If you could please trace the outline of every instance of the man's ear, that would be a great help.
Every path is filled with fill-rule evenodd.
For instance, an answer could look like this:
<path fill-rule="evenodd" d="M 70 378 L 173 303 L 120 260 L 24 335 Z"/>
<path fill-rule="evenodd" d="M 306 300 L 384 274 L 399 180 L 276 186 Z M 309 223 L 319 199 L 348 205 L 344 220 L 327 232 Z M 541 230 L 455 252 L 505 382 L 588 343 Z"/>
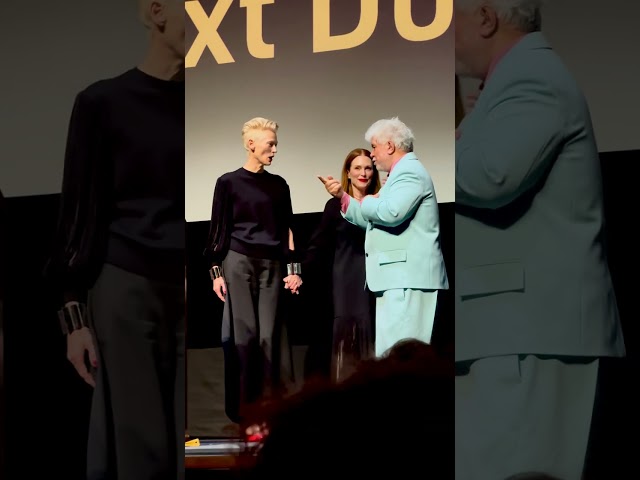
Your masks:
<path fill-rule="evenodd" d="M 250 138 L 247 142 L 247 148 L 250 150 L 248 151 L 254 152 L 255 150 L 255 143 L 254 139 Z"/>
<path fill-rule="evenodd" d="M 396 149 L 395 145 L 393 142 L 389 141 L 387 141 L 386 144 L 387 151 L 390 155 L 394 153 L 395 153 Z"/>

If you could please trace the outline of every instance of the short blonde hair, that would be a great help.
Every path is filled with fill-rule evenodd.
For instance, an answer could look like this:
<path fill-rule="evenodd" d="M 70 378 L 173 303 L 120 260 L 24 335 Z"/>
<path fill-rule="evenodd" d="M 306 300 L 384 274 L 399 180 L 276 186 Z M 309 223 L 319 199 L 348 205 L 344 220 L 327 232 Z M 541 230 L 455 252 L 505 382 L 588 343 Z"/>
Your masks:
<path fill-rule="evenodd" d="M 248 142 L 251 138 L 253 133 L 261 131 L 271 131 L 276 133 L 279 127 L 276 121 L 261 117 L 256 117 L 244 123 L 242 130 L 242 136 L 244 148 L 248 150 Z"/>

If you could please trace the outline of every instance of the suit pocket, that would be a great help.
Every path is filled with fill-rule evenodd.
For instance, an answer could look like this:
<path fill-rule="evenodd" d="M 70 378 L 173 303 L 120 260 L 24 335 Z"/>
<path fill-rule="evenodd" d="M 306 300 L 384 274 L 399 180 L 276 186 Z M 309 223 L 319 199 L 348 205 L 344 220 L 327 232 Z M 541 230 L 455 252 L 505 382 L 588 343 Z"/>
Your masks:
<path fill-rule="evenodd" d="M 524 291 L 524 268 L 520 262 L 511 262 L 501 264 L 485 265 L 469 268 L 462 271 L 459 279 L 456 279 L 456 288 L 462 297 L 486 295 L 514 291 Z"/>
<path fill-rule="evenodd" d="M 406 262 L 407 258 L 407 254 L 406 250 L 395 250 L 391 251 L 382 252 L 378 253 L 378 261 L 379 265 L 383 265 L 402 262 Z"/>

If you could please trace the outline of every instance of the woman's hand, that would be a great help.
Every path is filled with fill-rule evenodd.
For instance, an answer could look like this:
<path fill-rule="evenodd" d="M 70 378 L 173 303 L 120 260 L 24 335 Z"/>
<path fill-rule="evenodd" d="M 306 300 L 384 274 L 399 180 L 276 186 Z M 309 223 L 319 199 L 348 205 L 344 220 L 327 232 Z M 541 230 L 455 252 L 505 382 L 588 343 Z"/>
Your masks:
<path fill-rule="evenodd" d="M 95 379 L 88 369 L 87 366 L 85 354 L 88 356 L 89 361 L 94 368 L 97 367 L 97 361 L 93 339 L 90 329 L 88 327 L 84 327 L 67 334 L 67 358 L 73 365 L 77 372 L 86 383 L 95 388 Z"/>
<path fill-rule="evenodd" d="M 225 297 L 227 293 L 226 283 L 223 277 L 217 277 L 213 282 L 213 290 L 221 301 L 225 303 Z"/>
<path fill-rule="evenodd" d="M 299 288 L 303 282 L 300 276 L 293 274 L 295 275 L 290 275 L 284 278 L 285 285 L 285 289 L 291 290 L 292 294 L 299 294 Z"/>

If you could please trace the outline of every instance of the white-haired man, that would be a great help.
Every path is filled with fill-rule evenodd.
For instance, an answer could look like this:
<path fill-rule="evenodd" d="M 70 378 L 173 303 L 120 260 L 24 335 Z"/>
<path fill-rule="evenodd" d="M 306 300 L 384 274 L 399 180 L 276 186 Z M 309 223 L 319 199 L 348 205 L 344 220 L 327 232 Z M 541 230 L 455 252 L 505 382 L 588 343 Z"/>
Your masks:
<path fill-rule="evenodd" d="M 184 6 L 177 0 L 140 0 L 140 14 L 149 34 L 148 52 L 140 65 L 112 78 L 99 80 L 82 90 L 76 97 L 71 116 L 66 151 L 58 237 L 47 273 L 54 289 L 60 288 L 60 316 L 67 339 L 67 356 L 83 380 L 94 387 L 87 446 L 87 480 L 114 478 L 143 480 L 184 478 L 184 253 Z"/>
<path fill-rule="evenodd" d="M 472 111 L 463 119 L 456 134 L 456 379 L 456 478 L 460 480 L 484 480 L 504 478 L 521 472 L 540 471 L 568 480 L 580 480 L 584 467 L 597 382 L 599 356 L 623 356 L 625 350 L 604 242 L 603 202 L 599 158 L 587 104 L 570 73 L 541 34 L 540 0 L 456 0 L 455 29 L 457 72 L 483 81 L 483 88 Z"/>
<path fill-rule="evenodd" d="M 352 223 L 366 230 L 365 244 L 366 278 L 368 288 L 376 294 L 376 315 L 375 354 L 380 357 L 400 340 L 414 338 L 430 344 L 434 323 L 438 290 L 448 289 L 448 280 L 440 243 L 440 229 L 438 205 L 434 187 L 430 176 L 413 151 L 414 136 L 411 130 L 397 118 L 378 120 L 366 131 L 365 138 L 371 145 L 372 157 L 378 170 L 389 173 L 387 181 L 378 194 L 365 196 L 360 203 L 344 192 L 338 179 L 320 177 L 328 192 L 342 201 L 342 216 Z"/>

